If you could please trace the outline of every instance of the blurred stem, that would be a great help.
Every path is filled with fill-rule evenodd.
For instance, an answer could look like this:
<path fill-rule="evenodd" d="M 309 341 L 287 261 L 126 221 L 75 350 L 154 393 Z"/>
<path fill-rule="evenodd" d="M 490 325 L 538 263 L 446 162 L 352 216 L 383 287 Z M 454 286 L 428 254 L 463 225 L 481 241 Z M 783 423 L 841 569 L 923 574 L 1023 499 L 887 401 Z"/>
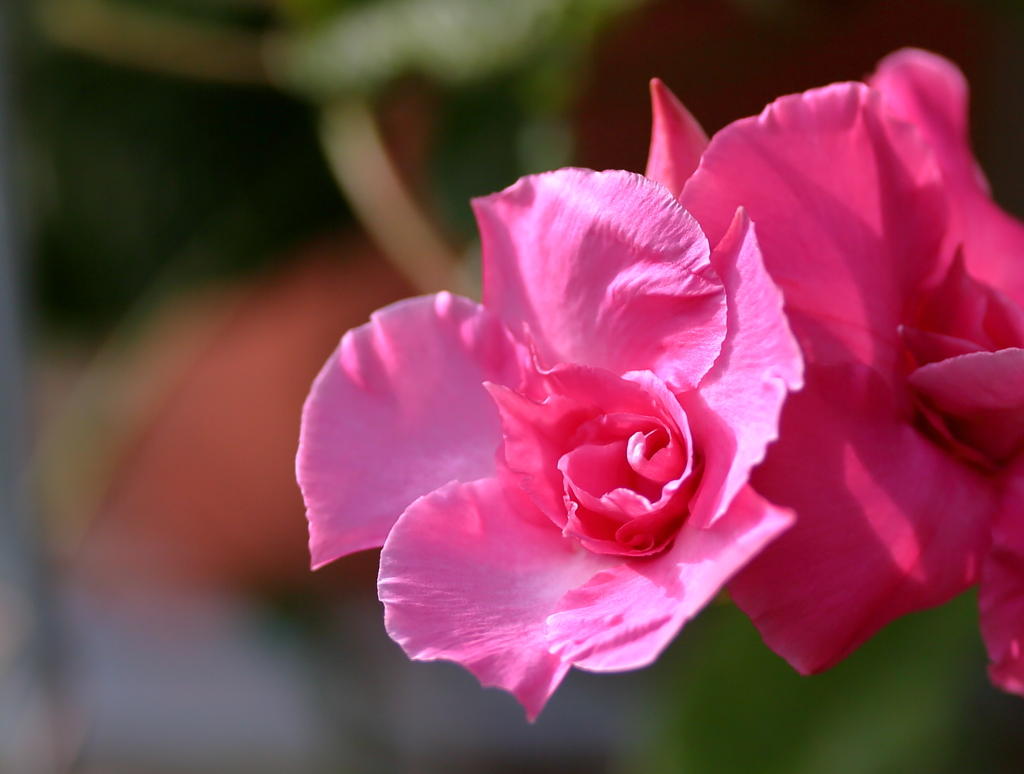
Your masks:
<path fill-rule="evenodd" d="M 39 6 L 38 19 L 41 30 L 51 41 L 66 48 L 111 62 L 166 74 L 239 85 L 268 85 L 269 81 L 264 64 L 262 36 L 222 26 L 181 20 L 105 0 L 47 0 Z"/>
<path fill-rule="evenodd" d="M 323 112 L 321 134 L 324 149 L 335 177 L 366 230 L 397 269 L 420 292 L 427 293 L 447 290 L 472 297 L 478 296 L 479 292 L 463 271 L 455 253 L 419 206 L 402 180 L 386 149 L 371 108 L 365 101 L 351 100 L 330 105 Z"/>
<path fill-rule="evenodd" d="M 263 36 L 208 24 L 183 21 L 106 0 L 46 0 L 39 6 L 39 25 L 46 36 L 56 44 L 118 64 L 207 81 L 247 85 L 272 85 L 265 64 L 266 46 Z M 421 293 L 448 290 L 475 298 L 480 290 L 462 268 L 457 255 L 416 202 L 393 164 L 379 131 L 371 107 L 365 101 L 354 99 L 328 105 L 323 112 L 321 139 L 334 176 L 371 237 L 406 279 Z"/>

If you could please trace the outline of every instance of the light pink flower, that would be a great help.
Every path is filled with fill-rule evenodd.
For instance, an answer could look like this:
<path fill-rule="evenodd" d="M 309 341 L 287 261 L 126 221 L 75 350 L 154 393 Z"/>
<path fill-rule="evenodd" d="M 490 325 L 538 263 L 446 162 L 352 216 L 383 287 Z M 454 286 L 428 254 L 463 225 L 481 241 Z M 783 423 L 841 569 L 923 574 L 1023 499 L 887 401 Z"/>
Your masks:
<path fill-rule="evenodd" d="M 826 669 L 900 614 L 945 602 L 980 579 L 982 627 L 993 663 L 992 678 L 1005 688 L 1024 693 L 1024 460 L 1024 226 L 995 206 L 968 144 L 966 80 L 952 63 L 921 50 L 902 50 L 884 60 L 868 84 L 844 83 L 778 99 L 759 116 L 734 123 L 714 136 L 695 173 L 681 187 L 680 199 L 712 240 L 724 233 L 737 206 L 743 205 L 757 224 L 767 268 L 784 293 L 787 312 L 807 361 L 807 388 L 785 405 L 780 438 L 752 480 L 760 494 L 797 512 L 798 524 L 741 572 L 728 587 L 739 606 L 751 616 L 768 644 L 804 673 Z M 669 132 L 653 144 L 690 159 L 693 131 Z"/>
<path fill-rule="evenodd" d="M 369 324 L 348 332 L 316 381 L 304 411 L 297 468 L 308 511 L 314 567 L 356 550 L 383 545 L 378 586 L 388 632 L 416 660 L 448 659 L 463 664 L 483 682 L 512 692 L 534 718 L 570 667 L 613 672 L 647 665 L 737 570 L 791 523 L 791 514 L 766 502 L 747 485 L 747 476 L 776 435 L 777 418 L 787 391 L 801 385 L 801 358 L 781 311 L 781 295 L 765 273 L 750 220 L 738 210 L 711 250 L 703 231 L 663 185 L 631 173 L 564 170 L 522 179 L 508 190 L 474 202 L 483 241 L 484 305 L 444 293 L 401 302 L 376 312 Z"/>

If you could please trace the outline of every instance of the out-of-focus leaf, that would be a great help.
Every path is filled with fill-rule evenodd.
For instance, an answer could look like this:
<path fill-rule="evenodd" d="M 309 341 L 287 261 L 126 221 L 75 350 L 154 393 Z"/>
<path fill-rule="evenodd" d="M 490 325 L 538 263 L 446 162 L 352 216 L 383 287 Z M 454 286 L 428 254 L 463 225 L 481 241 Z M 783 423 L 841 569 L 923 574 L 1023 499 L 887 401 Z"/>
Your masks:
<path fill-rule="evenodd" d="M 592 28 L 594 19 L 604 19 L 640 0 L 383 0 L 377 3 L 354 5 L 312 31 L 294 33 L 280 39 L 272 50 L 272 63 L 282 83 L 319 98 L 373 90 L 402 73 L 417 72 L 444 84 L 461 84 L 515 68 L 556 39 L 581 26 Z"/>
<path fill-rule="evenodd" d="M 162 9 L 150 10 L 140 5 L 104 0 L 47 0 L 40 4 L 37 16 L 40 28 L 49 40 L 65 48 L 105 61 L 151 71 L 207 81 L 239 85 L 264 86 L 266 82 L 260 38 L 234 24 L 209 23 L 200 19 L 188 19 Z"/>
<path fill-rule="evenodd" d="M 499 190 L 513 183 L 523 172 L 515 154 L 517 133 L 525 120 L 523 109 L 518 103 L 508 83 L 494 83 L 482 88 L 460 90 L 446 96 L 431 162 L 432 199 L 438 213 L 447 225 L 469 239 L 476 234 L 476 225 L 469 204 L 470 198 Z"/>
<path fill-rule="evenodd" d="M 984 660 L 977 628 L 977 610 L 973 595 L 967 594 L 942 607 L 897 620 L 840 665 L 821 675 L 803 678 L 765 646 L 749 620 L 733 605 L 714 606 L 704 613 L 659 664 L 660 715 L 656 722 L 656 741 L 638 770 L 650 774 L 933 774 L 945 771 L 956 750 L 962 708 L 972 672 L 981 673 Z"/>

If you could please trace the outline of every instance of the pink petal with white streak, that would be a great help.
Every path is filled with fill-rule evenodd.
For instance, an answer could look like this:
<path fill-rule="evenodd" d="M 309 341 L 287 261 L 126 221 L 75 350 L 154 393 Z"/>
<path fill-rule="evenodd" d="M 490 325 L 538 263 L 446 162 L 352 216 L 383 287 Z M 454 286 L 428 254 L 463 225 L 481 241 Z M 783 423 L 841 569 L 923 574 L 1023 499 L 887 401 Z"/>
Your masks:
<path fill-rule="evenodd" d="M 701 400 L 684 404 L 695 414 L 693 421 L 701 427 L 699 443 L 704 453 L 705 468 L 701 486 L 691 506 L 691 523 L 704 527 L 720 515 L 747 481 L 752 468 L 763 460 L 767 446 L 778 437 L 778 419 L 787 394 L 803 385 L 803 359 L 785 318 L 781 293 L 766 272 L 752 224 L 744 211 L 739 209 L 729 230 L 712 253 L 712 263 L 725 284 L 728 300 L 728 331 L 722 354 L 698 387 Z M 731 431 L 729 438 L 713 439 L 709 436 L 722 424 Z M 704 408 L 714 413 L 719 422 L 696 416 Z"/>
<path fill-rule="evenodd" d="M 444 293 L 399 302 L 376 312 L 369 323 L 348 332 L 317 378 L 304 408 L 297 467 L 310 525 L 310 547 L 314 569 L 350 552 L 381 546 L 400 513 L 414 500 L 453 479 L 472 480 L 494 474 L 494 457 L 502 438 L 498 414 L 483 385 L 484 380 L 517 387 L 521 381 L 520 355 L 506 328 L 493 314 L 467 299 Z"/>
<path fill-rule="evenodd" d="M 620 374 L 634 370 L 651 370 L 677 390 L 695 386 L 717 358 L 725 335 L 725 291 L 710 262 L 710 250 L 700 227 L 663 186 L 630 172 L 565 169 L 524 178 L 506 190 L 473 202 L 481 234 L 484 270 L 484 305 L 500 316 L 515 333 L 527 325 L 547 368 L 563 361 L 598 367 Z"/>
<path fill-rule="evenodd" d="M 451 483 L 413 503 L 397 522 L 382 550 L 378 590 L 385 607 L 385 627 L 411 658 L 418 660 L 450 660 L 466 666 L 485 686 L 496 686 L 511 692 L 525 707 L 529 720 L 536 717 L 571 665 L 548 649 L 544 624 L 562 596 L 611 564 L 608 559 L 579 548 L 577 541 L 565 537 L 516 487 L 506 490 L 498 479 L 486 479 L 466 484 Z"/>
<path fill-rule="evenodd" d="M 652 663 L 687 621 L 704 607 L 739 568 L 793 523 L 792 512 L 774 507 L 748 487 L 741 490 L 723 516 L 707 529 L 685 523 L 669 549 L 662 554 L 646 560 L 630 560 L 595 575 L 588 583 L 567 593 L 548 620 L 547 635 L 552 651 L 580 668 L 601 672 L 635 669 Z"/>

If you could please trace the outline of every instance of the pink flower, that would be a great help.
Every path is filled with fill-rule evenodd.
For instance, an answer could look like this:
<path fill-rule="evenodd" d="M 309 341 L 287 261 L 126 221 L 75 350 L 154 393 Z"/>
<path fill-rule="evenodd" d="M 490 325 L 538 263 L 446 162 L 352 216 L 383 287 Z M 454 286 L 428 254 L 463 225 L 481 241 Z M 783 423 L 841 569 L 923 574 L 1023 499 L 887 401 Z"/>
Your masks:
<path fill-rule="evenodd" d="M 768 271 L 784 292 L 787 313 L 807 361 L 807 388 L 787 403 L 778 441 L 752 479 L 756 489 L 771 501 L 795 509 L 799 522 L 736 577 L 729 587 L 735 601 L 755 622 L 767 643 L 803 673 L 829 668 L 896 616 L 941 603 L 980 580 L 982 627 L 993 663 L 992 678 L 1006 689 L 1024 693 L 1024 390 L 1024 226 L 996 207 L 970 151 L 967 129 L 967 85 L 954 64 L 924 51 L 903 50 L 885 59 L 867 85 L 849 82 L 778 99 L 759 116 L 733 123 L 713 138 L 693 176 L 680 185 L 680 199 L 712 241 L 724 233 L 737 206 L 743 205 L 755 220 Z M 666 130 L 655 144 L 688 160 L 692 155 L 692 133 Z"/>
<path fill-rule="evenodd" d="M 308 511 L 314 567 L 356 550 L 382 545 L 379 585 L 388 632 L 416 660 L 456 660 L 484 683 L 511 691 L 534 718 L 570 667 L 612 672 L 647 665 L 735 572 L 791 523 L 792 515 L 760 498 L 745 482 L 775 436 L 778 415 L 787 391 L 801 385 L 801 358 L 781 311 L 781 297 L 765 272 L 750 220 L 738 210 L 711 250 L 704 233 L 664 186 L 636 174 L 568 169 L 522 179 L 508 190 L 474 202 L 483 242 L 484 305 L 444 293 L 401 302 L 377 311 L 369 324 L 348 332 L 314 384 L 305 408 L 297 468 Z"/>

